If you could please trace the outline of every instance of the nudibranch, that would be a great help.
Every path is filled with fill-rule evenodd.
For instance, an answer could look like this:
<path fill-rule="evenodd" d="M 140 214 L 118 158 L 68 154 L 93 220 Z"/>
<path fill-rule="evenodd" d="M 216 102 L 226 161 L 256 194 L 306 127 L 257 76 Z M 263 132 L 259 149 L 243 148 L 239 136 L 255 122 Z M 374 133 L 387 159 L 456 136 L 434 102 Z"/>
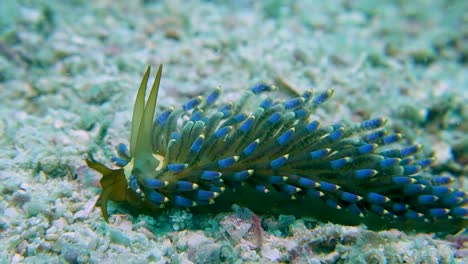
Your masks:
<path fill-rule="evenodd" d="M 90 158 L 86 161 L 89 167 L 103 174 L 100 183 L 103 189 L 98 201 L 104 218 L 108 222 L 107 201 L 124 202 L 139 211 L 159 211 L 173 207 L 188 208 L 196 212 L 216 212 L 229 211 L 233 203 L 249 208 L 257 214 L 289 214 L 299 216 L 311 216 L 322 220 L 348 224 L 364 223 L 375 229 L 393 226 L 401 228 L 425 225 L 429 228 L 443 227 L 451 229 L 464 228 L 468 214 L 466 192 L 448 186 L 454 180 L 448 176 L 434 176 L 422 171 L 433 163 L 432 158 L 417 158 L 421 145 L 404 145 L 401 134 L 391 132 L 384 128 L 387 119 L 381 118 L 369 119 L 353 125 L 334 124 L 321 126 L 318 120 L 312 120 L 311 113 L 333 95 L 332 89 L 314 95 L 311 89 L 296 97 L 283 100 L 268 96 L 276 87 L 262 83 L 255 85 L 245 92 L 238 102 L 219 102 L 220 89 L 216 88 L 204 97 L 198 96 L 177 107 L 169 107 L 155 114 L 162 69 L 160 65 L 146 103 L 145 96 L 151 67 L 147 68 L 137 94 L 132 118 L 129 149 L 123 144 L 117 145 L 117 156 L 111 157 L 111 162 L 118 167 L 113 170 Z"/>

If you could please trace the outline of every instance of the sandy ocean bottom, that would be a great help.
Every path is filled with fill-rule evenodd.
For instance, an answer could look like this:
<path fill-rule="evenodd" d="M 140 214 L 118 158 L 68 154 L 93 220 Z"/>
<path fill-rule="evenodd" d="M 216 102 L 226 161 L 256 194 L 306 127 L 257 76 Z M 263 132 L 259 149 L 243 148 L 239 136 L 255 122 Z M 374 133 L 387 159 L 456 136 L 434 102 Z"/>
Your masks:
<path fill-rule="evenodd" d="M 165 64 L 158 104 L 162 106 L 179 105 L 194 95 L 203 94 L 219 85 L 223 90 L 223 100 L 236 100 L 240 92 L 261 80 L 301 92 L 308 88 L 320 91 L 330 88 L 335 90 L 334 97 L 315 113 L 325 125 L 340 121 L 357 122 L 371 117 L 386 116 L 389 120 L 388 127 L 404 133 L 408 141 L 422 143 L 424 153 L 436 156 L 437 162 L 431 173 L 456 176 L 455 187 L 467 190 L 468 132 L 468 65 L 468 2 L 458 1 L 360 1 L 247 1 L 142 1 L 81 0 L 59 1 L 2 0 L 0 4 L 0 218 L 0 263 L 377 263 L 466 263 L 468 259 L 467 234 L 413 233 L 396 230 L 372 231 L 363 226 L 352 227 L 283 215 L 259 215 L 263 229 L 261 242 L 250 211 L 234 206 L 232 212 L 196 215 L 184 210 L 173 209 L 156 218 L 146 215 L 133 216 L 124 208 L 115 204 L 109 206 L 110 224 L 105 223 L 99 209 L 93 206 L 100 192 L 99 175 L 85 166 L 84 158 L 89 150 L 97 160 L 110 164 L 108 158 L 118 143 L 128 143 L 132 106 L 141 77 L 146 65 Z"/>

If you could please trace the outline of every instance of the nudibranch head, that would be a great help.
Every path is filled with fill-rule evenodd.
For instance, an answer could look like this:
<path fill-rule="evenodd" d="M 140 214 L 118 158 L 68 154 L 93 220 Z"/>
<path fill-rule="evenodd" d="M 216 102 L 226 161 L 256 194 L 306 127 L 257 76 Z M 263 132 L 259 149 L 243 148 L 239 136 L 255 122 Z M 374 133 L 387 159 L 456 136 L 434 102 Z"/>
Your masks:
<path fill-rule="evenodd" d="M 103 190 L 98 201 L 105 219 L 108 222 L 107 205 L 108 200 L 119 202 L 127 202 L 141 206 L 143 202 L 140 196 L 144 195 L 141 190 L 135 187 L 135 178 L 133 174 L 139 175 L 142 172 L 154 171 L 159 166 L 160 161 L 152 151 L 152 126 L 157 100 L 162 70 L 162 65 L 160 65 L 146 104 L 145 103 L 145 97 L 147 85 L 150 73 L 150 67 L 147 67 L 138 91 L 134 107 L 130 139 L 130 151 L 122 144 L 118 145 L 117 152 L 120 157 L 111 157 L 112 162 L 121 168 L 115 170 L 108 168 L 101 164 L 89 159 L 85 161 L 89 167 L 101 173 L 103 176 L 100 183 Z"/>

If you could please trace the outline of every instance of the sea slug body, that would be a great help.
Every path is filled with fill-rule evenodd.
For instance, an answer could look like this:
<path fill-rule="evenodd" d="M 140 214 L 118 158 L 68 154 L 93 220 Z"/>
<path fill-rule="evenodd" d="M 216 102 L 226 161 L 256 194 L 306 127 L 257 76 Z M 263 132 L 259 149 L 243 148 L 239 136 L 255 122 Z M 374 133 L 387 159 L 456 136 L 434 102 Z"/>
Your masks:
<path fill-rule="evenodd" d="M 117 145 L 117 156 L 110 158 L 117 169 L 111 169 L 89 158 L 87 162 L 88 166 L 100 172 L 103 176 L 100 182 L 103 189 L 99 201 L 105 221 L 108 221 L 107 206 L 108 200 L 127 203 L 138 210 L 160 211 L 172 207 L 189 208 L 194 211 L 211 212 L 229 211 L 233 203 L 250 208 L 255 213 L 286 214 L 316 217 L 320 219 L 348 224 L 366 223 L 372 228 L 395 226 L 400 228 L 424 225 L 430 230 L 464 228 L 468 213 L 466 192 L 446 186 L 453 180 L 449 177 L 427 175 L 423 170 L 432 165 L 433 160 L 429 158 L 417 159 L 415 155 L 421 149 L 420 145 L 403 146 L 400 134 L 388 132 L 384 127 L 386 122 L 384 118 L 370 119 L 354 125 L 346 126 L 339 124 L 322 126 L 318 120 L 310 120 L 311 113 L 333 95 L 332 89 L 313 96 L 312 90 L 308 90 L 298 97 L 283 101 L 267 96 L 275 88 L 264 83 L 255 85 L 244 94 L 237 103 L 218 103 L 221 91 L 217 88 L 205 97 L 197 96 L 181 106 L 168 108 L 155 114 L 162 67 L 160 65 L 146 103 L 145 94 L 150 71 L 148 66 L 139 89 L 135 102 L 128 150 L 124 144 Z"/>

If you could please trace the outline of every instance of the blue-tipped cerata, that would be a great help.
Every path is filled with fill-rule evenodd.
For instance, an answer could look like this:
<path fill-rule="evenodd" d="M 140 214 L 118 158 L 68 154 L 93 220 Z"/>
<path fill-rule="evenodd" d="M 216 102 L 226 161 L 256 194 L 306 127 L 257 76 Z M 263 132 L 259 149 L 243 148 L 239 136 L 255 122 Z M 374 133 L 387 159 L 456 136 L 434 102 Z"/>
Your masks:
<path fill-rule="evenodd" d="M 243 155 L 248 156 L 254 152 L 259 144 L 259 140 L 258 139 L 254 141 L 249 144 L 242 150 L 242 154 L 245 154 Z"/>
<path fill-rule="evenodd" d="M 325 157 L 330 151 L 330 149 L 321 149 L 319 150 L 313 151 L 309 153 L 311 158 L 314 159 L 319 159 Z"/>
<path fill-rule="evenodd" d="M 189 166 L 187 165 L 189 164 L 185 164 L 186 163 L 182 164 L 168 164 L 167 166 L 167 170 L 174 172 L 180 172 Z"/>
<path fill-rule="evenodd" d="M 167 184 L 168 183 L 160 180 L 154 179 L 143 179 L 143 181 L 142 181 L 144 186 L 151 189 L 158 189 L 166 186 Z"/>
<path fill-rule="evenodd" d="M 215 103 L 219 96 L 221 91 L 218 87 L 217 89 L 216 89 L 210 93 L 208 95 L 206 98 L 206 103 L 209 105 L 213 105 Z"/>
<path fill-rule="evenodd" d="M 184 111 L 188 111 L 194 108 L 199 104 L 201 103 L 202 99 L 200 96 L 195 98 L 194 98 L 189 101 L 182 106 L 182 107 Z"/>
<path fill-rule="evenodd" d="M 221 173 L 217 171 L 203 171 L 200 176 L 200 179 L 205 180 L 212 180 L 217 179 L 221 177 L 222 173 Z"/>
<path fill-rule="evenodd" d="M 251 91 L 256 94 L 258 94 L 266 92 L 271 91 L 273 90 L 272 86 L 262 83 L 258 84 L 257 84 L 251 87 Z"/>

